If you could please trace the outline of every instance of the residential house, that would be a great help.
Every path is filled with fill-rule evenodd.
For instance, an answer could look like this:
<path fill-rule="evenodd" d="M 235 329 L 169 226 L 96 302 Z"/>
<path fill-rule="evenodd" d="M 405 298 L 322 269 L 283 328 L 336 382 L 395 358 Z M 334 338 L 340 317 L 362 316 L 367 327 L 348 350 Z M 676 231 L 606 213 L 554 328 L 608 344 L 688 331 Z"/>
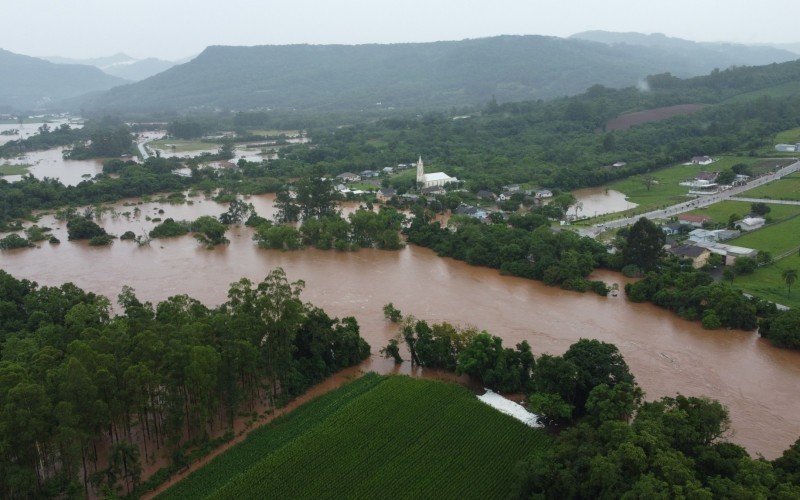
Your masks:
<path fill-rule="evenodd" d="M 702 171 L 694 178 L 698 181 L 708 183 L 714 183 L 719 175 L 719 172 L 710 172 Z"/>
<path fill-rule="evenodd" d="M 696 243 L 703 242 L 717 242 L 717 238 L 714 231 L 700 228 L 691 231 L 688 237 L 689 241 Z"/>
<path fill-rule="evenodd" d="M 430 187 L 425 187 L 421 190 L 421 194 L 428 196 L 429 195 L 442 195 L 446 193 L 446 190 L 441 186 L 428 186 Z"/>
<path fill-rule="evenodd" d="M 678 221 L 681 223 L 691 225 L 698 228 L 703 226 L 703 224 L 711 221 L 710 217 L 702 215 L 688 214 L 680 214 L 678 217 Z"/>
<path fill-rule="evenodd" d="M 735 221 L 734 226 L 744 232 L 751 231 L 758 229 L 764 226 L 766 222 L 765 218 L 757 217 L 745 217 L 743 220 Z"/>
<path fill-rule="evenodd" d="M 494 200 L 497 198 L 495 194 L 490 191 L 486 190 L 479 190 L 476 195 L 478 199 L 489 200 Z"/>
<path fill-rule="evenodd" d="M 371 170 L 367 170 L 360 172 L 361 179 L 366 179 L 376 177 L 380 176 L 379 175 L 379 173 L 375 171 Z"/>
<path fill-rule="evenodd" d="M 549 190 L 545 189 L 540 189 L 535 191 L 534 195 L 536 199 L 542 199 L 551 198 L 553 197 L 553 193 Z"/>
<path fill-rule="evenodd" d="M 344 182 L 356 182 L 361 180 L 361 177 L 357 174 L 349 172 L 345 172 L 343 173 L 336 176 L 336 177 L 339 181 Z"/>
<path fill-rule="evenodd" d="M 497 198 L 501 201 L 511 200 L 512 196 L 518 193 L 518 191 L 516 192 L 508 191 L 503 191 Z"/>
<path fill-rule="evenodd" d="M 741 231 L 735 230 L 722 229 L 720 230 L 716 230 L 714 231 L 717 237 L 717 241 L 726 241 L 737 237 L 741 235 Z"/>
<path fill-rule="evenodd" d="M 777 144 L 775 147 L 776 151 L 781 152 L 797 152 L 798 150 L 796 145 L 790 144 Z"/>
<path fill-rule="evenodd" d="M 736 259 L 742 257 L 756 259 L 758 255 L 758 250 L 721 243 L 710 243 L 702 242 L 697 244 L 698 247 L 702 247 L 707 249 L 711 252 L 720 255 L 725 259 L 724 263 L 729 266 L 734 264 Z"/>
<path fill-rule="evenodd" d="M 396 196 L 397 194 L 396 190 L 391 188 L 383 188 L 378 191 L 376 196 L 379 201 L 385 202 Z"/>
<path fill-rule="evenodd" d="M 383 173 L 388 175 L 393 173 L 395 169 L 394 167 L 384 167 L 382 170 Z"/>
<path fill-rule="evenodd" d="M 698 269 L 704 266 L 707 262 L 711 254 L 709 249 L 693 245 L 682 245 L 680 246 L 672 247 L 667 250 L 668 253 L 675 255 L 682 259 L 691 260 L 693 269 Z"/>
<path fill-rule="evenodd" d="M 694 156 L 691 160 L 692 165 L 693 164 L 700 165 L 706 165 L 710 164 L 714 162 L 713 158 L 712 158 L 708 156 Z"/>
<path fill-rule="evenodd" d="M 673 235 L 680 234 L 680 230 L 683 224 L 677 223 L 669 223 L 661 226 L 662 231 L 667 235 Z"/>
<path fill-rule="evenodd" d="M 743 174 L 736 174 L 733 183 L 734 186 L 744 185 L 750 180 L 750 176 Z"/>
<path fill-rule="evenodd" d="M 623 161 L 619 161 L 614 163 L 611 166 L 617 168 L 626 166 L 627 164 L 627 163 Z"/>
<path fill-rule="evenodd" d="M 502 186 L 503 191 L 508 191 L 506 192 L 514 193 L 520 191 L 520 186 L 517 184 L 512 184 L 508 185 Z"/>

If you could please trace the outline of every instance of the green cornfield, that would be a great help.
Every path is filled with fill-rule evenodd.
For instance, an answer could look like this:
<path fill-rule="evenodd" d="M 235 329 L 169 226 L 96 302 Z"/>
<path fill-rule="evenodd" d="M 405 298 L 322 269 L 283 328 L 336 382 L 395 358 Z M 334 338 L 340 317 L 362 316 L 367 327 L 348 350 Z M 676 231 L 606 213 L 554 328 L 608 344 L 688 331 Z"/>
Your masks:
<path fill-rule="evenodd" d="M 234 447 L 165 492 L 159 498 L 429 498 L 504 498 L 513 488 L 516 462 L 530 454 L 543 452 L 551 443 L 545 431 L 531 428 L 481 403 L 467 390 L 454 384 L 404 377 L 369 374 L 310 402 L 254 432 L 243 442 Z"/>

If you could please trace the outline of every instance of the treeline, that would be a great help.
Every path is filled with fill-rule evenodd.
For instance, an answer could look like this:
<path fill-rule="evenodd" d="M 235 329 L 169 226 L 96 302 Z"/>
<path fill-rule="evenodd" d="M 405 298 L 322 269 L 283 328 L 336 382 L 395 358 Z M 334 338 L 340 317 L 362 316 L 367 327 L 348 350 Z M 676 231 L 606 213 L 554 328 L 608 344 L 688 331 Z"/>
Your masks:
<path fill-rule="evenodd" d="M 52 130 L 48 124 L 44 124 L 38 128 L 38 133 L 27 138 L 10 141 L 0 146 L 0 158 L 18 156 L 33 151 L 47 150 L 56 147 L 70 145 L 87 137 L 87 131 L 82 128 L 71 128 L 69 124 L 63 124 L 53 129 Z"/>
<path fill-rule="evenodd" d="M 65 158 L 74 160 L 78 160 L 94 158 L 112 158 L 133 153 L 133 137 L 128 126 L 123 124 L 109 126 L 91 127 L 87 130 L 88 137 L 88 141 L 82 141 L 76 142 L 68 152 L 65 152 Z"/>
<path fill-rule="evenodd" d="M 714 329 L 725 327 L 747 330 L 754 330 L 758 324 L 759 311 L 763 314 L 768 306 L 762 301 L 745 297 L 739 290 L 726 283 L 715 282 L 707 272 L 695 269 L 674 259 L 662 261 L 657 270 L 646 273 L 643 279 L 625 286 L 626 295 L 632 302 L 642 302 L 647 301 L 671 311 L 688 320 L 700 320 L 705 328 Z"/>
<path fill-rule="evenodd" d="M 404 215 L 393 208 L 381 207 L 377 213 L 369 208 L 361 208 L 344 218 L 339 213 L 304 219 L 299 228 L 286 224 L 275 224 L 265 220 L 255 225 L 256 231 L 254 238 L 259 247 L 284 250 L 296 250 L 308 245 L 323 250 L 335 249 L 341 251 L 350 251 L 362 248 L 377 248 L 387 250 L 399 250 L 403 245 L 400 235 L 401 227 L 405 219 Z"/>
<path fill-rule="evenodd" d="M 369 357 L 370 347 L 360 336 L 355 318 L 332 319 L 322 310 L 299 300 L 303 282 L 290 283 L 279 268 L 257 285 L 245 279 L 231 285 L 225 303 L 212 309 L 185 295 L 174 296 L 155 305 L 138 300 L 133 290 L 125 286 L 118 298 L 121 314 L 112 316 L 108 299 L 67 284 L 57 287 L 42 287 L 0 271 L 0 385 L 0 486 L 3 498 L 56 497 L 131 491 L 141 479 L 141 464 L 172 449 L 178 467 L 183 466 L 185 439 L 194 446 L 227 429 L 242 412 L 253 412 L 265 405 L 276 408 L 336 371 Z"/>
<path fill-rule="evenodd" d="M 613 267 L 617 265 L 603 244 L 586 237 L 581 237 L 570 231 L 552 231 L 547 217 L 533 215 L 509 219 L 522 227 L 514 227 L 503 221 L 496 223 L 484 223 L 468 217 L 452 217 L 448 228 L 442 228 L 438 221 L 431 221 L 430 215 L 422 209 L 417 209 L 410 225 L 405 231 L 409 242 L 432 249 L 439 255 L 455 258 L 471 264 L 499 269 L 503 273 L 526 278 L 539 280 L 549 285 L 579 291 L 593 290 L 601 295 L 606 295 L 610 289 L 601 281 L 590 281 L 586 277 L 598 267 Z"/>
<path fill-rule="evenodd" d="M 55 179 L 36 179 L 31 176 L 25 176 L 22 180 L 12 183 L 0 179 L 0 228 L 14 219 L 27 217 L 33 210 L 44 209 L 51 209 L 70 205 L 75 206 L 111 202 L 124 198 L 182 190 L 190 185 L 191 180 L 174 174 L 173 170 L 181 165 L 177 162 L 153 157 L 140 165 L 132 162 L 118 172 L 118 178 L 113 178 L 103 175 L 93 180 L 84 181 L 74 186 L 66 186 Z"/>
<path fill-rule="evenodd" d="M 457 120 L 449 113 L 429 113 L 420 118 L 393 118 L 327 131 L 310 131 L 315 146 L 297 145 L 284 148 L 281 159 L 319 168 L 328 173 L 377 169 L 411 161 L 421 154 L 431 170 L 442 170 L 465 181 L 469 190 L 489 189 L 497 192 L 503 184 L 530 183 L 564 190 L 602 184 L 683 161 L 695 155 L 734 152 L 748 154 L 768 144 L 776 132 L 800 126 L 800 97 L 771 98 L 767 97 L 741 102 L 725 102 L 709 106 L 695 114 L 642 125 L 625 131 L 602 132 L 608 120 L 630 110 L 677 103 L 696 102 L 691 92 L 670 91 L 661 102 L 635 89 L 614 90 L 596 86 L 583 95 L 554 101 L 495 104 Z M 616 161 L 625 161 L 627 166 L 610 168 Z"/>

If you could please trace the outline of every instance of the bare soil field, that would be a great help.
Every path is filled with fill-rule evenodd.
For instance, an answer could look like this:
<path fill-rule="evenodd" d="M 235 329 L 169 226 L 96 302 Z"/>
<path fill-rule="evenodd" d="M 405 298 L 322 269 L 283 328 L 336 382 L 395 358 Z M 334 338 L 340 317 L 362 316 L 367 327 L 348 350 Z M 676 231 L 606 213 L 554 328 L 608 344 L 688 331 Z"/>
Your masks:
<path fill-rule="evenodd" d="M 650 122 L 658 121 L 678 116 L 682 116 L 691 114 L 703 109 L 706 105 L 698 104 L 683 104 L 635 112 L 623 114 L 607 122 L 605 130 L 609 131 L 626 130 L 632 127 Z"/>

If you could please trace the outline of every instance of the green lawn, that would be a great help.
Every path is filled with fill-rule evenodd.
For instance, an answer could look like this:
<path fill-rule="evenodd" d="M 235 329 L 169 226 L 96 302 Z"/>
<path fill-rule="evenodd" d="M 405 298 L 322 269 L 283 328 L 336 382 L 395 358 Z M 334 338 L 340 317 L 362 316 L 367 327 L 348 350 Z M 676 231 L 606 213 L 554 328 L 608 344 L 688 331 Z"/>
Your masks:
<path fill-rule="evenodd" d="M 627 212 L 633 213 L 645 211 L 678 203 L 687 199 L 686 194 L 690 188 L 678 185 L 682 181 L 693 178 L 701 171 L 718 171 L 730 168 L 733 164 L 742 163 L 750 165 L 757 163 L 758 159 L 748 157 L 722 156 L 713 164 L 704 166 L 696 165 L 676 165 L 655 171 L 650 174 L 659 182 L 648 189 L 636 176 L 618 181 L 606 187 L 625 193 L 630 201 L 640 206 Z"/>
<path fill-rule="evenodd" d="M 796 173 L 746 192 L 740 195 L 755 198 L 764 198 L 782 200 L 800 200 L 800 174 Z"/>
<path fill-rule="evenodd" d="M 543 430 L 531 428 L 481 403 L 467 389 L 448 383 L 398 376 L 384 377 L 369 373 L 360 379 L 307 404 L 252 433 L 248 438 L 164 493 L 161 498 L 505 498 L 512 492 L 515 465 L 522 458 L 547 449 L 551 440 Z"/>
<path fill-rule="evenodd" d="M 796 81 L 792 81 L 779 85 L 767 88 L 741 94 L 730 98 L 725 101 L 726 103 L 737 102 L 743 102 L 752 100 L 766 96 L 775 98 L 788 97 L 800 94 L 800 82 Z"/>
<path fill-rule="evenodd" d="M 734 285 L 748 293 L 774 302 L 792 307 L 800 307 L 800 284 L 796 283 L 792 289 L 791 294 L 787 296 L 787 288 L 781 276 L 784 269 L 794 269 L 800 271 L 800 257 L 796 253 L 771 265 L 759 268 L 754 274 L 735 277 Z"/>
<path fill-rule="evenodd" d="M 190 140 L 172 139 L 160 139 L 147 143 L 150 148 L 163 150 L 169 152 L 174 152 L 178 153 L 205 150 L 213 150 L 219 148 L 219 143 L 210 143 Z M 174 150 L 172 147 L 174 145 Z"/>
<path fill-rule="evenodd" d="M 740 237 L 728 242 L 735 245 L 769 252 L 775 256 L 800 246 L 800 217 L 795 217 L 784 221 L 766 226 L 761 229 L 747 233 Z"/>
<path fill-rule="evenodd" d="M 778 143 L 794 144 L 800 141 L 800 127 L 781 132 L 775 135 L 775 142 Z"/>
<path fill-rule="evenodd" d="M 704 208 L 697 209 L 690 212 L 690 214 L 705 215 L 711 218 L 715 222 L 723 224 L 727 224 L 731 214 L 736 214 L 743 217 L 750 213 L 751 203 L 742 201 L 732 201 L 728 200 L 717 203 Z M 767 217 L 777 222 L 800 213 L 800 205 L 791 205 L 769 204 L 771 210 Z"/>
<path fill-rule="evenodd" d="M 0 166 L 0 176 L 13 175 L 23 175 L 27 173 L 30 165 L 20 165 L 4 164 Z"/>

